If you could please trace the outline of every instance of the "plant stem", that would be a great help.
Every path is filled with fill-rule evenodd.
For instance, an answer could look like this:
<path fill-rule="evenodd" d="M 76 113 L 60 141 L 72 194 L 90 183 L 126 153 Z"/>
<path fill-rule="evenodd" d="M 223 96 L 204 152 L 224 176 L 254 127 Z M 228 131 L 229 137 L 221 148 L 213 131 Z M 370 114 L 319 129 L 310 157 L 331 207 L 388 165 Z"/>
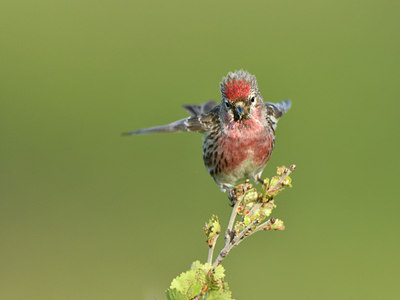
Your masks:
<path fill-rule="evenodd" d="M 228 224 L 225 234 L 225 243 L 224 247 L 230 242 L 232 238 L 231 234 L 234 222 L 236 218 L 238 212 L 238 208 L 240 204 L 241 200 L 239 200 L 237 199 L 232 211 Z"/>
<path fill-rule="evenodd" d="M 213 264 L 213 266 L 215 266 L 219 264 L 228 253 L 226 250 L 233 239 L 232 230 L 238 211 L 238 208 L 243 197 L 241 197 L 241 200 L 237 199 L 233 208 L 231 214 L 226 231 L 225 232 L 225 243 L 223 248 L 220 252 L 217 258 Z M 212 262 L 212 256 L 210 261 L 210 252 L 210 248 L 209 251 L 208 262 Z M 215 245 L 216 244 L 212 245 L 215 246 Z M 212 251 L 214 250 L 213 248 Z"/>
<path fill-rule="evenodd" d="M 207 263 L 212 263 L 214 248 L 215 250 L 216 241 L 219 235 L 214 239 L 214 240 L 212 244 L 209 248 L 208 254 Z"/>
<path fill-rule="evenodd" d="M 214 261 L 213 266 L 215 266 L 219 265 L 222 261 L 229 253 L 232 249 L 232 248 L 236 246 L 242 241 L 255 225 L 259 223 L 259 219 L 255 219 L 251 223 L 232 239 L 229 243 L 225 244 L 224 248 L 221 250 L 216 260 Z"/>

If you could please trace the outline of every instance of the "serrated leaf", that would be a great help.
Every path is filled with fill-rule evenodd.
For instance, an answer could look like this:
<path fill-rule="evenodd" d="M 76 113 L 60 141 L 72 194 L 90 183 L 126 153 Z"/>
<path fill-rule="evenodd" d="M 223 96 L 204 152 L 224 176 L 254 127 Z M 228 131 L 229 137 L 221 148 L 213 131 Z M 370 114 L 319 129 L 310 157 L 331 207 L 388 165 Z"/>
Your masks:
<path fill-rule="evenodd" d="M 197 260 L 193 262 L 190 267 L 191 270 L 198 269 L 202 268 L 203 266 L 199 260 Z"/>
<path fill-rule="evenodd" d="M 200 294 L 202 290 L 202 282 L 200 281 L 195 281 L 194 284 L 189 287 L 186 293 L 187 296 L 191 299 Z"/>
<path fill-rule="evenodd" d="M 195 270 L 190 270 L 180 274 L 178 277 L 174 278 L 172 282 L 171 281 L 170 289 L 175 289 L 182 293 L 186 295 L 186 293 L 190 286 L 191 286 L 195 283 L 197 275 Z"/>
<path fill-rule="evenodd" d="M 213 290 L 208 293 L 206 299 L 209 300 L 230 300 L 232 299 L 232 295 L 231 291 L 227 290 Z"/>
<path fill-rule="evenodd" d="M 225 270 L 223 266 L 221 265 L 217 265 L 219 266 L 215 267 L 213 275 L 214 280 L 222 280 L 225 276 Z"/>
<path fill-rule="evenodd" d="M 168 289 L 166 292 L 167 299 L 170 300 L 186 300 L 188 299 L 186 295 L 183 294 L 176 289 Z"/>

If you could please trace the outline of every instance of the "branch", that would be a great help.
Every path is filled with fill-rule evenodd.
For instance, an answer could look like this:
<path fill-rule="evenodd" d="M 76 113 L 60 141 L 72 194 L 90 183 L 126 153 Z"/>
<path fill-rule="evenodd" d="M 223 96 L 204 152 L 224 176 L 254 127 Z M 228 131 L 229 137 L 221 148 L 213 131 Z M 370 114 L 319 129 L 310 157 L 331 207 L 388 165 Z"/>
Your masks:
<path fill-rule="evenodd" d="M 261 230 L 284 230 L 284 225 L 282 220 L 272 218 L 258 226 L 258 224 L 271 214 L 273 209 L 276 207 L 272 198 L 279 193 L 287 186 L 291 186 L 291 180 L 289 176 L 295 169 L 295 165 L 291 165 L 289 168 L 281 167 L 277 169 L 277 175 L 270 180 L 264 179 L 263 190 L 261 193 L 254 189 L 248 180 L 244 185 L 239 185 L 236 189 L 236 201 L 231 214 L 225 234 L 225 244 L 213 264 L 213 266 L 219 265 L 232 249 L 240 243 L 247 237 Z M 237 214 L 242 214 L 241 220 L 235 224 L 235 230 L 232 230 Z"/>
<path fill-rule="evenodd" d="M 228 223 L 227 228 L 225 232 L 225 243 L 224 248 L 230 243 L 233 237 L 232 236 L 232 230 L 234 222 L 238 213 L 238 209 L 242 199 L 243 198 L 239 199 L 241 200 L 237 199 L 235 204 L 232 210 L 230 218 Z"/>
<path fill-rule="evenodd" d="M 201 299 L 205 298 L 222 299 L 232 299 L 232 294 L 225 280 L 225 270 L 221 263 L 234 247 L 238 246 L 244 239 L 259 231 L 278 230 L 284 230 L 285 226 L 282 220 L 269 217 L 276 206 L 273 198 L 287 187 L 291 187 L 291 179 L 289 176 L 295 168 L 294 164 L 290 168 L 283 167 L 277 168 L 277 175 L 270 179 L 266 178 L 260 192 L 256 190 L 248 180 L 243 184 L 236 186 L 229 197 L 236 200 L 229 219 L 225 233 L 225 242 L 223 247 L 213 263 L 213 255 L 218 237 L 221 231 L 221 227 L 217 216 L 213 215 L 203 228 L 207 238 L 206 242 L 209 248 L 207 262 L 203 264 L 198 261 L 193 262 L 189 270 L 182 273 L 172 281 L 170 287 L 166 292 L 169 300 L 186 299 Z M 237 221 L 237 215 L 241 217 Z"/>
<path fill-rule="evenodd" d="M 216 239 L 215 237 L 214 242 L 213 241 L 210 247 L 209 245 L 209 250 L 208 254 L 207 263 L 211 263 L 213 258 L 213 253 L 214 251 L 217 238 Z"/>
<path fill-rule="evenodd" d="M 255 219 L 242 231 L 232 239 L 229 243 L 225 244 L 224 248 L 221 250 L 216 260 L 214 261 L 213 266 L 216 266 L 220 264 L 224 258 L 228 255 L 230 251 L 242 241 L 251 230 L 253 227 L 259 223 L 259 219 Z"/>

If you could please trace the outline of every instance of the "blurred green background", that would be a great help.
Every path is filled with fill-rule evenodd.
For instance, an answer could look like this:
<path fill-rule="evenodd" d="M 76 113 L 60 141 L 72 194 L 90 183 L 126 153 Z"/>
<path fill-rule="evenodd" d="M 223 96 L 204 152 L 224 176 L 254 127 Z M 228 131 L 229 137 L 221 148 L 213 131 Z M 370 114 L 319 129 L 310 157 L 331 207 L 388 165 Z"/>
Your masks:
<path fill-rule="evenodd" d="M 220 192 L 205 170 L 201 156 L 202 135 L 185 133 L 128 137 L 120 137 L 121 132 L 169 122 L 187 116 L 179 105 L 219 98 L 219 81 L 228 72 L 243 68 L 256 75 L 265 101 L 293 100 L 292 108 L 279 123 L 275 150 L 263 176 L 271 176 L 278 165 L 297 163 L 297 169 L 293 175 L 294 187 L 280 195 L 274 215 L 286 221 L 286 231 L 260 233 L 242 243 L 224 262 L 228 281 L 236 299 L 396 299 L 400 297 L 399 286 L 400 246 L 398 216 L 400 206 L 397 188 L 399 161 L 399 1 L 179 1 L 6 1 L 0 7 L 0 299 L 162 299 L 173 277 L 188 269 L 193 260 L 206 260 L 207 250 L 202 230 L 203 223 L 215 212 L 225 224 L 230 212 L 227 197 Z"/>

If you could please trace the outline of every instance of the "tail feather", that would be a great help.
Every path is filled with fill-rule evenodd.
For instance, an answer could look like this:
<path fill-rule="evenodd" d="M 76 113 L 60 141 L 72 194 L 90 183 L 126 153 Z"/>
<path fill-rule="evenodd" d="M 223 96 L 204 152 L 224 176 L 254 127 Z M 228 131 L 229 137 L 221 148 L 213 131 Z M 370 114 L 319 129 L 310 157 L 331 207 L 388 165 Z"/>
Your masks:
<path fill-rule="evenodd" d="M 199 105 L 183 105 L 182 107 L 191 114 L 191 115 L 196 116 L 203 114 L 205 114 L 209 112 L 216 106 L 216 102 L 214 101 L 209 101 Z"/>

